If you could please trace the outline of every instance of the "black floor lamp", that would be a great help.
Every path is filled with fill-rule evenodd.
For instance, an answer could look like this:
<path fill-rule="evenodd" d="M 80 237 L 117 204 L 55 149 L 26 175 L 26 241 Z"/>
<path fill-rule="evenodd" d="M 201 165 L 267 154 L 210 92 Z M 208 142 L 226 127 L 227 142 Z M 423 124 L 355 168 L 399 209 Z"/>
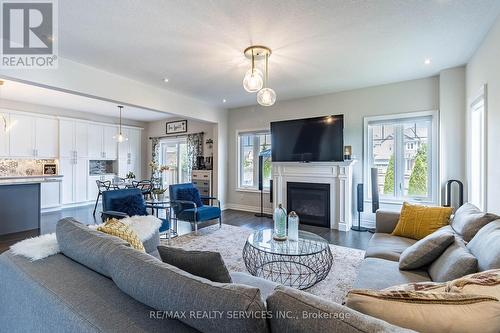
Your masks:
<path fill-rule="evenodd" d="M 268 214 L 265 214 L 263 210 L 263 176 L 264 160 L 266 159 L 270 161 L 271 155 L 271 149 L 267 149 L 262 151 L 259 153 L 259 173 L 258 188 L 260 192 L 260 212 L 255 214 L 256 217 L 261 217 L 272 218 L 272 215 Z"/>

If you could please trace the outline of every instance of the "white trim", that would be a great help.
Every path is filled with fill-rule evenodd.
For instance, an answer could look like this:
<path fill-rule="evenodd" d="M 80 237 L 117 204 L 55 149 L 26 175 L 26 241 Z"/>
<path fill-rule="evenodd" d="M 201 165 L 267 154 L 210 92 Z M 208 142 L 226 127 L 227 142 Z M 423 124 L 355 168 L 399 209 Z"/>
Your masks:
<path fill-rule="evenodd" d="M 260 194 L 261 191 L 256 188 L 250 187 L 244 188 L 246 187 L 238 187 L 234 189 L 236 190 L 234 191 L 239 192 L 255 193 Z M 270 193 L 270 189 L 264 189 L 263 192 L 264 194 L 268 194 Z"/>
<path fill-rule="evenodd" d="M 242 211 L 248 212 L 259 213 L 260 211 L 260 207 L 258 206 L 242 205 L 240 204 L 226 203 L 222 209 L 223 210 L 229 210 L 227 209 Z M 267 214 L 272 214 L 273 210 L 272 208 L 268 207 L 264 207 L 263 211 Z"/>
<path fill-rule="evenodd" d="M 483 200 L 483 207 L 479 207 L 484 211 L 487 211 L 487 192 L 488 182 L 486 181 L 488 169 L 488 107 L 487 88 L 487 84 L 483 84 L 476 94 L 468 101 L 467 110 L 466 129 L 467 140 L 466 138 L 467 163 L 466 167 L 467 177 L 467 201 L 471 201 L 471 170 L 470 161 L 472 161 L 471 152 L 471 123 L 472 109 L 479 103 L 483 102 L 483 146 L 484 156 L 482 172 L 483 172 L 482 196 Z"/>
<path fill-rule="evenodd" d="M 270 135 L 270 128 L 254 128 L 250 129 L 239 129 L 235 131 L 236 139 L 235 141 L 236 143 L 237 169 L 236 176 L 236 190 L 244 191 L 248 188 L 242 187 L 241 186 L 241 169 L 240 171 L 241 163 L 240 134 L 249 133 L 247 134 L 258 132 L 268 132 Z M 248 192 L 255 190 L 259 192 L 256 187 L 248 187 L 249 191 Z"/>
<path fill-rule="evenodd" d="M 368 124 L 376 122 L 384 122 L 388 120 L 398 120 L 432 116 L 431 133 L 432 133 L 431 142 L 432 164 L 431 167 L 431 195 L 430 200 L 420 200 L 416 198 L 388 198 L 380 197 L 380 203 L 400 204 L 404 201 L 414 201 L 420 203 L 438 205 L 440 201 L 441 191 L 439 190 L 440 168 L 439 158 L 440 154 L 439 146 L 440 142 L 439 119 L 439 110 L 429 110 L 425 111 L 421 111 L 365 117 L 363 119 L 363 179 L 367 189 L 370 189 L 370 177 L 369 167 L 371 159 L 369 145 Z M 370 190 L 364 192 L 364 201 L 371 202 Z"/>

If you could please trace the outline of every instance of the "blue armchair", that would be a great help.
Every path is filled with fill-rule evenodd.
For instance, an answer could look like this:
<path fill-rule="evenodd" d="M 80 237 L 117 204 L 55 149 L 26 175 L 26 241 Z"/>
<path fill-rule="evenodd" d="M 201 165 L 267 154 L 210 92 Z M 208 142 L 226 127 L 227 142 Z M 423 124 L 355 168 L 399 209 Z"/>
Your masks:
<path fill-rule="evenodd" d="M 101 217 L 103 222 L 110 218 L 114 218 L 121 219 L 130 216 L 136 216 L 134 215 L 144 216 L 148 215 L 146 208 L 148 207 L 145 203 L 141 189 L 137 188 L 127 188 L 129 189 L 111 190 L 102 192 L 102 198 L 103 211 Z M 162 220 L 162 224 L 159 230 L 160 234 L 166 234 L 169 238 L 170 224 L 168 216 L 165 218 L 159 218 Z"/>
<path fill-rule="evenodd" d="M 186 183 L 182 184 L 170 185 L 169 190 L 171 208 L 175 214 L 175 219 L 178 220 L 187 221 L 194 224 L 195 233 L 197 233 L 198 227 L 198 223 L 201 222 L 217 219 L 219 220 L 219 228 L 222 224 L 222 219 L 221 215 L 220 202 L 217 198 L 213 197 L 200 196 L 198 189 L 191 183 Z M 208 200 L 213 203 L 215 201 L 217 202 L 217 206 L 207 206 L 202 203 L 202 200 Z"/>

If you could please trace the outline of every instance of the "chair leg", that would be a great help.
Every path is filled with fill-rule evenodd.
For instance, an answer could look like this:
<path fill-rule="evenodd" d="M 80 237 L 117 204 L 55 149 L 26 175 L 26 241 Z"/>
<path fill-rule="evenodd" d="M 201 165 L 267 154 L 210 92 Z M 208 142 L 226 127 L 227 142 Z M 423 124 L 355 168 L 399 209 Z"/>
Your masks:
<path fill-rule="evenodd" d="M 93 212 L 93 216 L 95 216 L 96 210 L 99 200 L 101 193 L 99 192 L 96 200 L 95 205 Z"/>
<path fill-rule="evenodd" d="M 196 221 L 194 223 L 195 234 L 199 233 L 198 232 L 198 227 Z"/>
<path fill-rule="evenodd" d="M 219 219 L 219 228 L 222 228 L 222 216 L 220 216 Z"/>

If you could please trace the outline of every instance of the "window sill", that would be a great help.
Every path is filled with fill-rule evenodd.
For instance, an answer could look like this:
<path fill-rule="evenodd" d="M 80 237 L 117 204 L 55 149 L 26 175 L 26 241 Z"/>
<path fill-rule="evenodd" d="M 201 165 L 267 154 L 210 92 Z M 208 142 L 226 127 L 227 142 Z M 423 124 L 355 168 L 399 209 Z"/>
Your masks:
<path fill-rule="evenodd" d="M 407 202 L 411 204 L 416 204 L 432 206 L 438 206 L 440 205 L 436 202 L 425 200 L 417 200 L 406 198 L 404 199 L 380 199 L 379 202 L 382 205 L 403 205 L 404 202 Z M 369 198 L 368 198 L 364 200 L 365 203 L 369 204 L 373 201 Z"/>
<path fill-rule="evenodd" d="M 256 193 L 260 193 L 260 191 L 256 188 L 236 188 L 235 191 L 238 192 Z M 263 193 L 265 194 L 269 194 L 270 192 L 268 189 L 264 189 Z"/>

